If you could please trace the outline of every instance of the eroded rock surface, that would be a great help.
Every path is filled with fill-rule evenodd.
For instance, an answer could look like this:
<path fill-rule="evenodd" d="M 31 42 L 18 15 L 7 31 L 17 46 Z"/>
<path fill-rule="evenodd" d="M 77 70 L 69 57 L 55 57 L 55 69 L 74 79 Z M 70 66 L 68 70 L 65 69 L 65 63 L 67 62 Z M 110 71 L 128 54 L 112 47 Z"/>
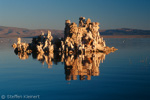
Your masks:
<path fill-rule="evenodd" d="M 65 24 L 64 37 L 64 41 L 61 41 L 61 47 L 59 49 L 60 51 L 69 52 L 67 53 L 78 52 L 84 53 L 87 52 L 100 52 L 98 51 L 105 52 L 111 51 L 118 50 L 113 47 L 114 48 L 110 48 L 106 46 L 105 40 L 102 39 L 104 38 L 100 36 L 99 30 L 100 26 L 99 28 L 100 23 L 96 22 L 90 22 L 92 21 L 88 18 L 86 21 L 85 18 L 86 17 L 80 17 L 79 20 L 79 26 L 77 26 L 77 24 L 73 22 L 72 24 L 70 20 L 66 20 Z"/>

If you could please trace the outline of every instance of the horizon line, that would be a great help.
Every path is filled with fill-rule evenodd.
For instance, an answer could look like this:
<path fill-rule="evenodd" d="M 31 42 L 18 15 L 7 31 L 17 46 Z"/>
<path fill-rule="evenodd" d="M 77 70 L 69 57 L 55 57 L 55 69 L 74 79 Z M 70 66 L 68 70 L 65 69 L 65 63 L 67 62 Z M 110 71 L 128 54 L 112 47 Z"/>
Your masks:
<path fill-rule="evenodd" d="M 45 28 L 41 29 L 42 28 L 37 29 L 33 29 L 20 27 L 14 26 L 1 26 L 0 24 L 0 27 L 4 27 L 17 28 L 23 29 L 34 30 L 62 30 L 60 29 L 49 29 L 51 28 L 47 29 L 46 28 L 44 29 Z M 136 28 L 138 29 L 134 28 L 127 28 L 123 27 L 125 28 L 116 28 L 104 29 L 98 29 L 101 30 L 109 30 L 122 29 L 126 29 L 139 30 L 150 31 L 150 29 L 140 29 Z"/>

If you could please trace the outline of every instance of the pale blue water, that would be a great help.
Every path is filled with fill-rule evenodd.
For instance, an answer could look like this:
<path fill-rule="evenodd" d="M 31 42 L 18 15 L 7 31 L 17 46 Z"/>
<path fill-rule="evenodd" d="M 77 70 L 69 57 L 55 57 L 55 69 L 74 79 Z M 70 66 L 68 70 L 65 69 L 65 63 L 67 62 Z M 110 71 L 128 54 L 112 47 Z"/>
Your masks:
<path fill-rule="evenodd" d="M 91 80 L 80 80 L 78 75 L 76 80 L 72 80 L 68 81 L 66 80 L 65 69 L 64 63 L 58 62 L 57 65 L 53 63 L 52 68 L 48 68 L 48 66 L 45 62 L 43 66 L 42 63 L 36 59 L 32 58 L 31 54 L 28 59 L 24 60 L 20 60 L 13 50 L 11 46 L 16 39 L 2 39 L 1 37 L 0 42 L 0 96 L 4 95 L 6 100 L 8 95 L 12 95 L 12 96 L 16 95 L 20 96 L 27 95 L 39 95 L 41 98 L 29 99 L 27 100 L 39 100 L 37 99 L 44 100 L 150 100 L 150 38 L 120 39 L 106 39 L 106 45 L 115 47 L 119 49 L 119 50 L 113 53 L 108 54 L 105 59 L 103 63 L 101 63 L 99 67 L 99 72 L 100 70 L 99 76 L 91 76 Z M 10 97 L 10 100 L 19 100 L 24 98 L 17 99 L 19 98 L 14 97 L 14 99 Z M 32 39 L 24 39 L 24 41 L 29 41 Z"/>

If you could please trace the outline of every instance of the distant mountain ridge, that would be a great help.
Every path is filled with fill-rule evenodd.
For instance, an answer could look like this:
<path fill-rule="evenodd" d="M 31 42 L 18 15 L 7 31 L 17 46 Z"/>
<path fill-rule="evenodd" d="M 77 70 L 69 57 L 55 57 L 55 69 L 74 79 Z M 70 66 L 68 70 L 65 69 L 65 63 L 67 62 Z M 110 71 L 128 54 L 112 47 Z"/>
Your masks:
<path fill-rule="evenodd" d="M 121 28 L 119 29 L 114 29 L 104 30 L 100 30 L 100 34 L 103 35 L 150 35 L 150 30 L 145 30 L 135 29 L 125 28 Z"/>
<path fill-rule="evenodd" d="M 56 37 L 63 37 L 63 33 L 62 35 L 63 31 L 62 30 L 48 29 L 28 29 L 24 28 L 10 27 L 0 26 L 0 37 L 32 37 L 37 36 L 41 34 L 41 30 L 42 31 L 45 33 L 49 32 L 47 31 L 50 30 L 53 36 Z"/>
<path fill-rule="evenodd" d="M 64 36 L 64 32 L 63 30 L 48 29 L 28 29 L 24 28 L 10 27 L 0 26 L 0 37 L 32 37 L 37 36 L 41 34 L 41 30 L 42 31 L 45 33 L 47 33 L 48 30 L 50 30 L 52 32 L 52 36 L 55 37 L 56 37 L 60 38 Z M 121 28 L 119 29 L 112 29 L 104 30 L 100 30 L 100 34 L 103 35 L 115 36 L 118 35 L 150 35 L 150 30 L 145 30 L 135 29 L 125 28 Z"/>

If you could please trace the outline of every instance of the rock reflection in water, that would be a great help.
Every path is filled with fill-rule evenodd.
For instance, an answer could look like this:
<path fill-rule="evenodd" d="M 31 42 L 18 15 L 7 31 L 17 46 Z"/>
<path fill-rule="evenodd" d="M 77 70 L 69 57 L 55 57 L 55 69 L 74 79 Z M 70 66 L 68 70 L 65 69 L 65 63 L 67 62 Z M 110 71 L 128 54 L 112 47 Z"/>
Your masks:
<path fill-rule="evenodd" d="M 28 56 L 32 54 L 31 53 L 23 52 L 15 52 L 16 55 L 18 55 L 19 59 L 24 60 L 28 59 L 30 57 Z"/>
<path fill-rule="evenodd" d="M 68 56 L 66 57 L 65 62 L 65 70 L 66 80 L 77 80 L 77 76 L 79 75 L 79 79 L 82 80 L 86 80 L 84 79 L 91 80 L 91 76 L 99 76 L 100 72 L 99 70 L 100 62 L 104 63 L 103 62 L 104 58 L 105 60 L 105 55 L 107 54 L 101 53 L 87 53 L 89 54 L 74 56 L 75 55 Z"/>
<path fill-rule="evenodd" d="M 53 62 L 52 62 L 54 58 L 54 54 L 52 53 L 46 53 L 48 54 L 41 53 L 37 53 L 33 52 L 35 53 L 20 52 L 15 52 L 16 55 L 18 55 L 19 59 L 24 60 L 28 59 L 30 57 L 28 56 L 32 54 L 33 59 L 37 59 L 39 61 L 44 65 L 44 63 L 45 61 L 48 66 L 48 68 L 51 68 L 53 64 Z"/>
<path fill-rule="evenodd" d="M 36 54 L 38 53 L 32 53 L 32 57 L 36 59 L 42 63 L 44 66 L 44 63 L 45 61 L 48 66 L 48 68 L 52 68 L 53 62 L 52 61 L 54 58 L 54 54 L 52 53 L 45 54 L 41 53 Z"/>
<path fill-rule="evenodd" d="M 48 68 L 52 68 L 53 63 L 56 64 L 59 62 L 64 62 L 65 75 L 66 75 L 65 79 L 69 81 L 70 80 L 77 80 L 78 75 L 79 77 L 79 79 L 82 80 L 91 80 L 91 76 L 99 76 L 100 72 L 99 67 L 101 62 L 102 64 L 104 59 L 105 60 L 106 53 L 99 52 L 97 53 L 88 53 L 77 55 L 79 54 L 73 55 L 74 54 L 70 55 L 62 54 L 60 52 L 58 53 L 46 53 L 48 54 L 42 53 L 32 53 L 33 60 L 34 59 L 38 59 L 36 60 L 40 61 L 43 65 L 45 61 L 48 66 Z M 29 55 L 31 55 L 31 53 L 21 52 L 17 52 L 19 53 L 15 53 L 18 55 L 19 59 L 23 60 L 28 59 Z"/>

